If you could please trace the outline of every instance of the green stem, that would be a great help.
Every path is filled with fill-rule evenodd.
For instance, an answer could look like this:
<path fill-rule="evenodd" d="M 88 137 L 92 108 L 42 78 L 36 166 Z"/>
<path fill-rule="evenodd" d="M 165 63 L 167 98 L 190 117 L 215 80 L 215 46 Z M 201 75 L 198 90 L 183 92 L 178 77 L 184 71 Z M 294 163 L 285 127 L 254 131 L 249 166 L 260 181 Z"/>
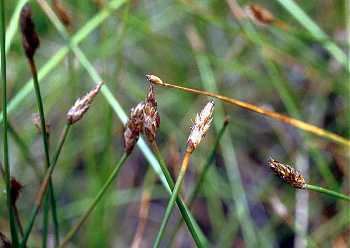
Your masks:
<path fill-rule="evenodd" d="M 331 190 L 318 186 L 315 185 L 305 184 L 305 189 L 311 190 L 317 192 L 325 194 L 330 196 L 336 198 L 348 201 L 350 202 L 350 196 L 344 194 Z"/>
<path fill-rule="evenodd" d="M 33 77 L 33 81 L 37 102 L 40 117 L 42 138 L 44 146 L 45 159 L 46 167 L 49 168 L 50 166 L 49 147 L 47 130 L 46 129 L 46 124 L 44 111 L 40 88 L 38 80 L 37 71 L 34 60 L 33 58 L 28 58 L 28 60 Z M 53 189 L 53 185 L 50 177 L 49 184 L 49 198 L 51 205 L 53 220 L 54 223 L 58 223 L 57 217 L 56 206 L 56 202 L 54 198 Z M 56 244 L 58 241 L 59 237 L 55 237 Z M 55 230 L 55 234 L 58 233 L 58 230 Z M 48 211 L 45 207 L 45 212 Z M 58 226 L 54 226 L 55 229 Z"/>
<path fill-rule="evenodd" d="M 10 172 L 8 152 L 8 138 L 7 133 L 8 129 L 7 110 L 7 89 L 6 66 L 5 43 L 6 36 L 5 38 L 5 5 L 4 0 L 0 0 L 0 12 L 1 18 L 0 23 L 1 29 L 1 63 L 3 94 L 2 96 L 3 100 L 3 147 L 4 167 L 6 186 L 7 205 L 10 225 L 12 243 L 13 243 L 14 247 L 18 247 L 18 235 L 17 233 L 14 213 L 12 206 L 11 192 L 10 185 Z"/>
<path fill-rule="evenodd" d="M 205 247 L 207 243 L 207 241 L 205 237 L 197 223 L 195 221 L 193 217 L 191 216 L 189 208 L 188 208 L 180 197 L 177 197 L 176 202 L 183 218 L 198 248 L 199 247 Z M 157 142 L 152 142 L 151 146 L 160 165 L 160 167 L 165 177 L 167 182 L 171 189 L 172 192 L 174 188 L 174 182 L 168 170 L 164 160 L 156 143 Z"/>
<path fill-rule="evenodd" d="M 63 131 L 57 148 L 52 162 L 50 167 L 46 173 L 42 183 L 41 183 L 40 187 L 35 204 L 35 205 L 32 211 L 31 218 L 27 227 L 24 234 L 23 239 L 21 243 L 21 247 L 25 247 L 27 241 L 35 221 L 35 219 L 39 211 L 42 201 L 47 189 L 49 184 L 49 180 L 57 163 L 58 159 L 67 136 L 70 129 L 71 125 L 67 124 L 66 125 Z"/>
<path fill-rule="evenodd" d="M 117 163 L 115 167 L 103 186 L 87 210 L 83 215 L 78 222 L 67 234 L 64 238 L 60 246 L 58 247 L 63 247 L 67 245 L 68 241 L 73 237 L 95 208 L 97 204 L 98 204 L 110 185 L 118 174 L 121 168 L 124 164 L 127 158 L 128 158 L 128 154 L 127 153 L 123 153 L 122 157 L 120 159 Z"/>
<path fill-rule="evenodd" d="M 220 130 L 217 136 L 214 147 L 213 148 L 210 153 L 209 157 L 208 157 L 204 166 L 201 172 L 198 180 L 192 191 L 191 195 L 189 196 L 188 203 L 188 207 L 191 208 L 195 200 L 201 189 L 201 187 L 203 183 L 207 173 L 210 167 L 213 163 L 215 158 L 216 153 L 219 147 L 221 139 L 227 127 L 229 122 L 225 121 Z M 171 244 L 175 237 L 183 222 L 183 218 L 182 220 L 181 218 L 175 226 L 174 232 L 170 240 L 171 240 L 170 244 Z"/>
<path fill-rule="evenodd" d="M 191 156 L 191 152 L 186 151 L 186 152 L 183 159 L 179 174 L 169 201 L 166 209 L 165 214 L 162 220 L 161 226 L 157 235 L 155 242 L 153 246 L 154 248 L 158 248 L 160 244 L 161 239 L 164 233 L 166 226 L 171 214 L 181 186 L 186 172 L 188 168 L 190 156 Z"/>

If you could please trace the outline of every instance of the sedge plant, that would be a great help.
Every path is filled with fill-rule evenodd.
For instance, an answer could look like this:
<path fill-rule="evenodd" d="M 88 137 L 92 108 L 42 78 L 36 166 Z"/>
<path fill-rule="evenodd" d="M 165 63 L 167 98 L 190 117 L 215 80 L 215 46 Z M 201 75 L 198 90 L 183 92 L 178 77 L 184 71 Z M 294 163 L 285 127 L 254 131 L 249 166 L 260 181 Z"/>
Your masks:
<path fill-rule="evenodd" d="M 160 165 L 161 169 L 172 192 L 175 185 L 170 173 L 164 160 L 162 156 L 159 148 L 156 141 L 156 133 L 158 128 L 160 124 L 160 119 L 159 114 L 157 108 L 157 102 L 155 96 L 154 88 L 152 84 L 150 84 L 148 93 L 145 102 L 144 114 L 145 118 L 144 125 L 144 134 L 152 149 Z M 176 197 L 176 202 L 183 218 L 187 226 L 189 231 L 198 247 L 203 247 L 207 242 L 206 238 L 197 224 L 191 215 L 189 209 L 185 204 L 181 197 Z M 146 75 L 147 80 L 150 81 L 149 75 Z"/>
<path fill-rule="evenodd" d="M 37 33 L 32 18 L 32 14 L 31 7 L 27 4 L 21 9 L 20 20 L 20 25 L 22 36 L 22 45 L 32 74 L 37 104 L 38 106 L 40 121 L 41 132 L 44 149 L 46 169 L 50 167 L 49 142 L 48 132 L 46 124 L 44 111 L 43 102 L 41 95 L 40 88 L 38 80 L 37 70 L 34 58 L 35 53 L 39 47 L 40 41 Z M 49 198 L 51 206 L 53 220 L 55 233 L 55 241 L 57 245 L 59 241 L 59 231 L 56 208 L 56 203 L 54 195 L 54 191 L 51 179 L 50 178 L 49 185 Z M 44 225 L 43 246 L 46 246 L 47 234 L 47 230 L 49 207 L 47 202 L 44 209 Z"/>
<path fill-rule="evenodd" d="M 120 170 L 133 150 L 139 138 L 141 132 L 142 132 L 144 116 L 143 115 L 144 104 L 145 103 L 141 102 L 131 109 L 130 117 L 127 123 L 126 123 L 122 138 L 123 142 L 124 151 L 121 157 L 116 164 L 114 168 L 107 179 L 102 187 L 91 203 L 88 208 L 73 227 L 67 233 L 59 247 L 65 247 L 71 239 L 78 231 L 99 203 L 109 187 L 117 176 L 119 174 Z"/>
<path fill-rule="evenodd" d="M 69 132 L 71 128 L 71 126 L 81 120 L 90 107 L 94 99 L 99 92 L 102 86 L 102 83 L 99 83 L 83 97 L 77 99 L 73 106 L 69 110 L 66 115 L 66 124 L 60 136 L 60 139 L 55 153 L 51 165 L 47 171 L 37 193 L 34 208 L 33 208 L 29 223 L 26 229 L 21 245 L 24 247 L 28 239 L 33 226 L 37 215 L 42 204 L 42 202 L 48 188 L 51 176 L 54 170 Z"/>
<path fill-rule="evenodd" d="M 199 174 L 199 177 L 194 186 L 187 200 L 188 206 L 190 208 L 191 208 L 201 190 L 203 184 L 210 167 L 213 163 L 215 159 L 217 151 L 218 151 L 221 139 L 226 130 L 229 123 L 229 119 L 225 118 L 224 122 L 217 135 L 215 143 L 202 169 Z M 172 242 L 176 236 L 177 233 L 181 227 L 182 223 L 183 223 L 183 219 L 180 219 L 176 225 L 175 226 L 174 231 L 170 240 L 172 244 Z"/>
<path fill-rule="evenodd" d="M 175 202 L 183 181 L 188 168 L 191 155 L 198 146 L 201 140 L 207 132 L 211 124 L 214 108 L 214 101 L 208 102 L 200 113 L 201 114 L 197 114 L 194 124 L 192 127 L 191 132 L 188 139 L 186 148 L 184 156 L 181 165 L 180 169 L 171 197 L 169 201 L 159 230 L 155 241 L 153 247 L 160 247 L 160 242 L 164 233 L 167 224 L 173 209 Z"/>

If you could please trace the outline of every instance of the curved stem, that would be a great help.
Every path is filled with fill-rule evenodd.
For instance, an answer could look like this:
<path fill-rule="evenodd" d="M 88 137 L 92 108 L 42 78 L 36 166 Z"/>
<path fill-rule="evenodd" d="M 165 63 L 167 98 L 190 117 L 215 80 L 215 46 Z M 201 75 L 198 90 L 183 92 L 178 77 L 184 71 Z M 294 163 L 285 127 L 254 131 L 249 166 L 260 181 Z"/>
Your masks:
<path fill-rule="evenodd" d="M 122 157 L 120 159 L 116 165 L 114 169 L 97 195 L 87 210 L 84 214 L 80 219 L 76 225 L 72 228 L 71 229 L 64 238 L 60 246 L 58 247 L 65 247 L 70 239 L 76 234 L 79 229 L 89 216 L 96 206 L 100 201 L 102 197 L 105 193 L 115 178 L 118 174 L 121 168 L 125 162 L 128 157 L 128 153 L 123 153 Z"/>
<path fill-rule="evenodd" d="M 250 111 L 255 112 L 295 127 L 302 130 L 333 141 L 340 144 L 350 147 L 350 140 L 336 134 L 300 120 L 292 118 L 288 116 L 256 106 L 256 105 L 245 102 L 211 92 L 190 88 L 168 83 L 161 81 L 152 81 L 154 84 L 170 88 L 175 88 L 187 92 L 196 94 L 209 96 L 218 99 L 231 105 L 237 106 Z"/>
<path fill-rule="evenodd" d="M 309 190 L 325 194 L 330 196 L 336 198 L 348 201 L 350 202 L 350 196 L 344 194 L 331 190 L 318 186 L 309 184 L 305 184 L 305 186 L 304 188 Z"/>

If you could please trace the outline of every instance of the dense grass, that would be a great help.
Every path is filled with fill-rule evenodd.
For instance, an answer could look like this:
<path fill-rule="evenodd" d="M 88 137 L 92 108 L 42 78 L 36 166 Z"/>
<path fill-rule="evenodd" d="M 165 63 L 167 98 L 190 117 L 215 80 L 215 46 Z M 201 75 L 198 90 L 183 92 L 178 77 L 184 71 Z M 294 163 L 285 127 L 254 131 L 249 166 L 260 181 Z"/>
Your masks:
<path fill-rule="evenodd" d="M 77 223 L 106 181 L 123 152 L 121 141 L 123 126 L 130 108 L 145 98 L 148 86 L 145 74 L 152 73 L 169 82 L 192 88 L 198 88 L 242 100 L 304 121 L 349 139 L 349 63 L 346 55 L 349 51 L 345 19 L 349 20 L 345 1 L 293 1 L 285 0 L 256 2 L 270 10 L 283 26 L 269 25 L 262 26 L 243 18 L 237 18 L 232 10 L 232 0 L 222 1 L 62 1 L 72 14 L 71 26 L 64 27 L 44 0 L 30 1 L 41 45 L 35 56 L 46 119 L 50 127 L 50 157 L 54 157 L 61 133 L 66 123 L 66 113 L 77 98 L 83 95 L 97 83 L 103 81 L 105 85 L 84 118 L 72 127 L 60 154 L 52 179 L 55 191 L 61 239 Z M 191 209 L 191 213 L 211 247 L 253 247 L 290 246 L 302 247 L 306 240 L 311 247 L 349 244 L 349 203 L 324 195 L 313 192 L 295 190 L 275 177 L 265 164 L 270 156 L 298 168 L 310 183 L 348 194 L 350 176 L 348 147 L 251 112 L 216 101 L 213 126 L 191 157 L 190 165 L 180 192 L 185 202 L 196 185 L 203 167 L 209 159 L 226 115 L 230 116 L 230 122 Z M 77 247 L 128 247 L 133 241 L 140 222 L 144 224 L 141 247 L 149 247 L 153 245 L 169 199 L 169 184 L 147 143 L 141 140 L 123 166 L 114 182 L 70 243 Z M 24 185 L 17 206 L 24 226 L 28 223 L 36 195 L 45 169 L 42 139 L 32 122 L 32 115 L 37 109 L 31 74 L 22 48 L 20 32 L 17 26 L 19 10 L 27 0 L 5 1 L 6 39 L 8 120 L 14 131 L 9 132 L 9 158 L 11 174 Z M 158 147 L 174 180 L 178 174 L 192 120 L 209 98 L 168 88 L 155 87 L 161 121 L 157 136 Z M 174 208 L 160 245 L 167 248 L 170 241 L 180 247 L 196 246 L 185 224 L 175 235 L 177 222 L 182 218 L 178 208 Z M 43 233 L 43 211 L 40 211 L 27 244 L 36 247 L 41 245 Z M 6 205 L 6 194 L 0 194 L 0 231 L 10 238 L 9 217 Z M 151 189 L 149 209 L 146 219 L 138 218 L 143 189 Z M 50 217 L 49 244 L 53 244 L 54 228 Z M 154 169 L 158 180 L 145 180 L 146 174 L 151 174 Z M 1 193 L 6 187 L 6 182 L 0 180 Z M 239 1 L 241 6 L 253 2 Z"/>

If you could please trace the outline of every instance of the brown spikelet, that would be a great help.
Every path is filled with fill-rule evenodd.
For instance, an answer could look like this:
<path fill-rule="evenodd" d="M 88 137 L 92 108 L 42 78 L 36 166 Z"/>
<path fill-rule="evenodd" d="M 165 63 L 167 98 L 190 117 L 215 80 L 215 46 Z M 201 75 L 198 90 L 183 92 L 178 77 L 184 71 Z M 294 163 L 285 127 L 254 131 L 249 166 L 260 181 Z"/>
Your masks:
<path fill-rule="evenodd" d="M 20 194 L 23 187 L 23 186 L 18 180 L 13 177 L 12 177 L 10 181 L 10 185 L 11 195 L 12 205 L 15 205 L 17 200 L 18 200 Z"/>
<path fill-rule="evenodd" d="M 130 116 L 125 126 L 123 136 L 123 143 L 124 151 L 128 154 L 130 154 L 138 140 L 140 133 L 142 133 L 143 128 L 144 114 L 143 115 L 145 103 L 144 102 L 140 102 L 136 107 L 132 108 L 130 112 Z"/>
<path fill-rule="evenodd" d="M 65 5 L 64 6 L 61 0 L 53 0 L 52 3 L 53 9 L 61 21 L 64 25 L 64 26 L 69 27 L 71 24 L 72 16 L 70 12 Z"/>
<path fill-rule="evenodd" d="M 267 25 L 272 24 L 275 20 L 275 18 L 271 12 L 265 8 L 257 4 L 252 4 L 245 7 L 245 11 L 248 17 L 257 24 L 263 25 Z"/>
<path fill-rule="evenodd" d="M 40 44 L 40 41 L 38 35 L 35 30 L 35 26 L 32 19 L 32 13 L 31 8 L 29 4 L 26 4 L 22 9 L 20 15 L 20 27 L 22 35 L 22 45 L 24 49 L 26 55 L 28 59 L 32 59 L 36 51 Z"/>
<path fill-rule="evenodd" d="M 155 97 L 154 88 L 152 84 L 149 85 L 149 90 L 145 101 L 144 112 L 144 128 L 143 130 L 146 137 L 151 144 L 155 139 L 157 130 L 160 125 L 160 118 L 159 114 L 157 110 L 157 103 Z"/>
<path fill-rule="evenodd" d="M 0 247 L 3 248 L 10 248 L 12 247 L 11 243 L 7 237 L 1 232 L 0 233 Z"/>
<path fill-rule="evenodd" d="M 149 82 L 153 84 L 163 84 L 163 81 L 158 77 L 154 75 L 148 74 L 147 73 L 146 77 Z"/>
<path fill-rule="evenodd" d="M 103 84 L 104 83 L 100 82 L 91 90 L 84 96 L 80 98 L 78 98 L 74 104 L 69 110 L 67 113 L 67 120 L 68 124 L 73 124 L 80 120 L 82 118 L 89 108 L 93 100 L 96 96 L 100 90 Z"/>
<path fill-rule="evenodd" d="M 187 143 L 187 151 L 189 152 L 193 152 L 199 144 L 202 138 L 204 137 L 210 126 L 212 121 L 214 109 L 214 103 L 213 101 L 209 101 L 201 111 L 200 113 L 196 115 L 196 118 L 191 130 Z"/>
<path fill-rule="evenodd" d="M 303 189 L 304 188 L 306 183 L 304 178 L 300 172 L 294 168 L 286 164 L 284 164 L 278 161 L 271 158 L 268 161 L 268 166 L 282 179 L 287 183 L 294 187 L 295 188 Z"/>

